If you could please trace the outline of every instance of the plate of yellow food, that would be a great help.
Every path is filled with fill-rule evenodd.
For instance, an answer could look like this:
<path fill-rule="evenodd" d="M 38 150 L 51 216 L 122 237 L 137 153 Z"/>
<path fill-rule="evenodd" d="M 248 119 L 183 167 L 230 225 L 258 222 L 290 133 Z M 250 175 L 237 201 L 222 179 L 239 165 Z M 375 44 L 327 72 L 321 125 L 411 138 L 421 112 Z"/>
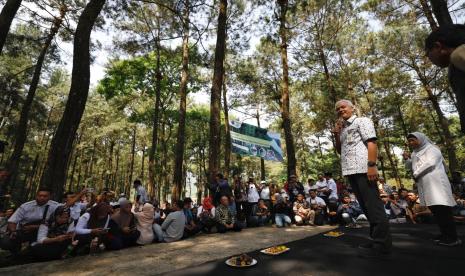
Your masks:
<path fill-rule="evenodd" d="M 344 233 L 340 231 L 331 231 L 326 233 L 325 232 L 324 236 L 329 237 L 335 237 L 333 238 L 339 237 L 343 235 L 344 235 Z"/>
<path fill-rule="evenodd" d="M 235 267 L 249 267 L 253 266 L 257 264 L 257 260 L 256 260 L 245 254 L 241 254 L 243 255 L 236 256 L 230 257 L 232 258 L 227 259 L 225 263 L 230 266 Z"/>
<path fill-rule="evenodd" d="M 269 255 L 279 255 L 284 253 L 290 250 L 291 249 L 283 245 L 278 245 L 280 246 L 275 246 L 264 249 L 260 251 L 261 253 Z"/>

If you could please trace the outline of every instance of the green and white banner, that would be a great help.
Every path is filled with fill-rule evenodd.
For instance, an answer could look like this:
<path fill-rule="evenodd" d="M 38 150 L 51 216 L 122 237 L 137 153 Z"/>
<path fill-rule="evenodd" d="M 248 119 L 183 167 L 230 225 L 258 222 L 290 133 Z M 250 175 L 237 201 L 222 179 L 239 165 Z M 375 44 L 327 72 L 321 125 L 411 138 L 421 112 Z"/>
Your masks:
<path fill-rule="evenodd" d="M 230 121 L 229 124 L 231 128 L 230 133 L 231 131 L 232 152 L 236 154 L 260 157 L 266 160 L 273 161 L 284 162 L 283 153 L 281 147 L 280 134 L 271 132 L 266 129 L 236 121 Z"/>

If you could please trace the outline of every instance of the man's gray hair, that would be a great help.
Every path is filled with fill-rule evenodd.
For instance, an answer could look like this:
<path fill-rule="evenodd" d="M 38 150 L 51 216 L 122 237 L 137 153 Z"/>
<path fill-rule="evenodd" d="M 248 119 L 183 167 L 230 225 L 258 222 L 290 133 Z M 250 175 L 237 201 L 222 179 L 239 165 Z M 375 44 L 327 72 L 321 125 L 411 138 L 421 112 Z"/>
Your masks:
<path fill-rule="evenodd" d="M 342 99 L 342 100 L 337 101 L 335 105 L 336 109 L 338 105 L 342 103 L 344 103 L 353 108 L 355 108 L 354 104 L 349 100 L 346 99 Z"/>

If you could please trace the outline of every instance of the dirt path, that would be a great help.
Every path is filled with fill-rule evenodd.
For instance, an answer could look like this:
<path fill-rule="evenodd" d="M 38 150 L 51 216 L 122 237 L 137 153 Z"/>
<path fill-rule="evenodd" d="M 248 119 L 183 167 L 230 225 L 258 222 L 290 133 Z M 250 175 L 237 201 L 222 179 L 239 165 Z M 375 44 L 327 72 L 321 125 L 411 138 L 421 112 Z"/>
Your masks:
<path fill-rule="evenodd" d="M 239 233 L 200 235 L 195 238 L 169 244 L 154 244 L 142 247 L 136 247 L 118 251 L 106 252 L 96 256 L 82 256 L 65 260 L 42 263 L 37 263 L 1 268 L 0 275 L 4 276 L 9 275 L 100 275 L 155 275 L 193 266 L 234 255 L 301 239 L 328 231 L 335 227 L 325 226 L 315 227 L 305 226 L 303 227 L 280 228 L 266 227 L 246 229 Z"/>

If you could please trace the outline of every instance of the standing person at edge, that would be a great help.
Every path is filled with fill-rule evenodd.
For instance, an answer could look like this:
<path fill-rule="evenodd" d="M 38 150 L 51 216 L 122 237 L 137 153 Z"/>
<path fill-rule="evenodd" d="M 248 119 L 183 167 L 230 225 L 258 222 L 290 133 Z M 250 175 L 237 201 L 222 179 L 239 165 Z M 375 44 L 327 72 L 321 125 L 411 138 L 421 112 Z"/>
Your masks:
<path fill-rule="evenodd" d="M 460 119 L 462 133 L 465 133 L 465 25 L 457 24 L 451 24 L 447 25 L 441 26 L 438 29 L 433 31 L 425 40 L 425 48 L 426 54 L 432 63 L 439 67 L 443 68 L 448 67 L 448 72 L 449 82 L 457 101 L 457 107 Z"/>
<path fill-rule="evenodd" d="M 137 179 L 133 182 L 133 186 L 136 191 L 135 206 L 138 211 L 141 211 L 139 210 L 146 202 L 150 201 L 148 199 L 147 193 L 145 189 L 142 185 L 141 181 L 138 179 Z"/>
<path fill-rule="evenodd" d="M 357 117 L 354 113 L 355 106 L 348 100 L 341 100 L 336 103 L 336 108 L 339 118 L 333 131 L 335 135 L 337 151 L 341 154 L 341 165 L 343 175 L 347 177 L 354 192 L 362 208 L 370 223 L 370 237 L 373 241 L 359 246 L 360 256 L 365 257 L 381 257 L 390 254 L 392 243 L 388 221 L 386 217 L 384 207 L 380 197 L 376 182 L 378 177 L 377 164 L 377 152 L 376 135 L 373 123 L 370 119 L 363 117 Z"/>

